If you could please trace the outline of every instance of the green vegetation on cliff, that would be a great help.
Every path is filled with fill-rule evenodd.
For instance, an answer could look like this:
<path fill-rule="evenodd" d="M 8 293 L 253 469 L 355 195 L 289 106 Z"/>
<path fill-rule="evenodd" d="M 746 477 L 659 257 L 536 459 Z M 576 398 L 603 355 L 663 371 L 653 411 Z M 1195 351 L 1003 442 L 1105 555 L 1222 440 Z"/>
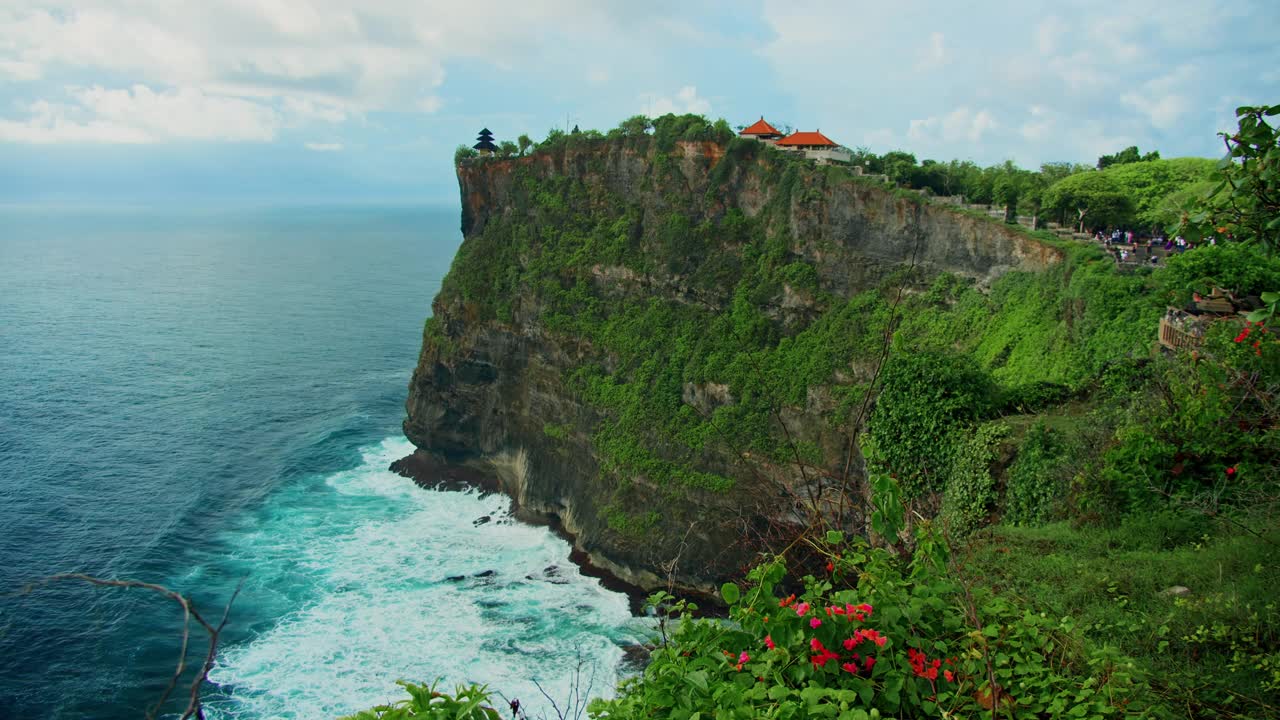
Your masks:
<path fill-rule="evenodd" d="M 1280 458 L 1280 342 L 1235 315 L 1209 322 L 1198 352 L 1166 353 L 1153 348 L 1160 315 L 1216 285 L 1245 298 L 1280 288 L 1280 261 L 1247 244 L 1224 243 L 1173 256 L 1164 267 L 1124 273 L 1100 248 L 992 225 L 1058 249 L 1044 269 L 1003 271 L 990 285 L 916 261 L 916 251 L 904 252 L 870 283 L 825 259 L 840 249 L 798 238 L 793 230 L 839 186 L 856 183 L 877 199 L 891 192 L 842 168 L 818 168 L 732 134 L 700 118 L 667 116 L 652 123 L 634 118 L 613 132 L 550 136 L 530 158 L 504 162 L 511 183 L 502 208 L 467 236 L 436 303 L 448 316 L 426 326 L 424 355 L 450 357 L 471 327 L 484 324 L 551 336 L 573 361 L 560 382 L 598 418 L 586 439 L 611 489 L 600 510 L 609 530 L 634 542 L 677 531 L 671 512 L 711 512 L 711 499 L 801 480 L 845 489 L 836 519 L 859 525 L 816 536 L 814 526 L 799 527 L 775 547 L 765 532 L 750 537 L 767 556 L 742 586 L 725 586 L 732 623 L 694 619 L 688 605 L 660 595 L 655 602 L 675 623 L 645 674 L 593 710 L 600 717 L 972 717 L 1269 716 L 1280 688 L 1280 568 L 1274 561 Z M 1118 194 L 1120 206 L 1153 222 L 1167 189 L 1204 178 L 1205 163 L 1151 159 L 1068 176 L 1053 187 Z M 904 220 L 906 243 L 919 243 L 927 212 L 973 218 L 900 191 L 887 206 Z M 643 165 L 642 181 L 624 191 L 599 179 L 619 156 Z M 562 444 L 580 431 L 564 417 L 537 418 L 539 437 Z M 778 601 L 783 587 L 797 589 L 806 611 Z M 873 541 L 846 540 L 842 530 L 865 532 Z M 849 607 L 874 605 L 851 625 Z M 815 500 L 810 516 L 829 518 Z"/>

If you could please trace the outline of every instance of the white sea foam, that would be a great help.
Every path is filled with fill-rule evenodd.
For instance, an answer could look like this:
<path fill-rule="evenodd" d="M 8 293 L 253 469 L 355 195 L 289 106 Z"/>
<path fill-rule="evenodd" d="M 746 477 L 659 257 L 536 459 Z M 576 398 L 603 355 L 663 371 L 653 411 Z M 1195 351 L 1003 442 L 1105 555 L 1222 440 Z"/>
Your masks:
<path fill-rule="evenodd" d="M 222 687 L 211 703 L 210 716 L 218 719 L 329 718 L 402 697 L 395 679 L 430 682 L 439 678 L 447 689 L 458 683 L 483 683 L 534 708 L 547 707 L 531 681 L 537 679 L 559 703 L 569 695 L 578 656 L 586 661 L 583 682 L 595 671 L 593 694 L 608 694 L 616 682 L 622 644 L 640 638 L 644 629 L 629 615 L 627 599 L 579 573 L 568 561 L 569 545 L 546 529 L 517 524 L 508 516 L 506 498 L 473 493 L 425 491 L 385 469 L 391 461 L 413 450 L 403 439 L 389 439 L 364 451 L 360 466 L 281 493 L 255 518 L 227 538 L 236 559 L 223 571 L 249 574 L 248 595 L 292 611 L 250 640 L 225 648 L 210 679 Z M 472 522 L 486 515 L 492 520 L 477 526 Z"/>

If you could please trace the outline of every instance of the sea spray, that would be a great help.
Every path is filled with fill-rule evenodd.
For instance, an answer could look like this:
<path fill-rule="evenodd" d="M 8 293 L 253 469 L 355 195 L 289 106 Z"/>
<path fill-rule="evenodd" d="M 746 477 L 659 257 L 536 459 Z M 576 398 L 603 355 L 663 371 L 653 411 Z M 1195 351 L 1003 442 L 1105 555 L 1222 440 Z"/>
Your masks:
<path fill-rule="evenodd" d="M 533 684 L 535 678 L 558 703 L 569 696 L 581 660 L 580 685 L 591 681 L 591 694 L 608 695 L 617 681 L 623 646 L 645 637 L 644 623 L 629 616 L 627 597 L 607 590 L 568 562 L 569 545 L 545 528 L 523 525 L 510 518 L 507 497 L 474 493 L 427 491 L 386 469 L 391 461 L 413 451 L 408 441 L 396 438 L 362 449 L 358 467 L 305 480 L 280 491 L 255 514 L 222 538 L 230 550 L 215 573 L 248 577 L 249 595 L 290 610 L 251 637 L 224 648 L 210 679 L 219 687 L 208 699 L 212 718 L 323 718 L 348 713 L 402 696 L 394 680 L 485 684 L 535 710 L 547 704 Z M 251 616 L 271 616 L 270 608 L 253 608 Z"/>

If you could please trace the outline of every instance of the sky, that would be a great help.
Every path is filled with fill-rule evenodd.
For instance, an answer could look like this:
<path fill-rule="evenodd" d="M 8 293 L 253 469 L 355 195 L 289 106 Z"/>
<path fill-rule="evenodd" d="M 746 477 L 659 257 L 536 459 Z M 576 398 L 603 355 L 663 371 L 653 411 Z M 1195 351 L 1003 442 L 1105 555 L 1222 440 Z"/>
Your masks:
<path fill-rule="evenodd" d="M 1047 161 L 1094 163 L 1098 156 L 1132 145 L 1167 156 L 1220 156 L 1219 131 L 1234 127 L 1234 107 L 1280 101 L 1280 3 L 1275 0 L 1057 0 L 1050 2 L 903 0 L 741 0 L 736 2 L 575 0 L 448 2 L 425 0 L 0 0 L 0 205 L 326 202 L 456 204 L 453 151 L 488 126 L 499 140 L 540 139 L 553 127 L 611 128 L 630 115 L 693 112 L 745 126 L 760 117 L 801 130 L 819 129 L 840 144 L 881 153 L 901 148 L 923 159 L 969 159 L 985 165 L 1010 159 L 1031 169 Z"/>

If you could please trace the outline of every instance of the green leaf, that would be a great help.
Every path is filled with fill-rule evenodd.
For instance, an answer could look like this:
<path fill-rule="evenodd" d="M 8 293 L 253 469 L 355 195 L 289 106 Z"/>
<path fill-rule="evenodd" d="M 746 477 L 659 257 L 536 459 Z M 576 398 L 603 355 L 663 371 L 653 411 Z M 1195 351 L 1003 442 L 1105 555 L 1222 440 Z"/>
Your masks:
<path fill-rule="evenodd" d="M 705 671 L 696 671 L 688 674 L 685 678 L 686 682 L 701 690 L 708 691 L 707 675 Z"/>
<path fill-rule="evenodd" d="M 842 544 L 844 541 L 844 533 L 837 530 L 828 530 L 826 534 L 826 539 L 829 544 L 836 545 Z"/>
<path fill-rule="evenodd" d="M 1246 319 L 1251 322 L 1260 322 L 1271 316 L 1271 310 L 1268 308 L 1262 308 L 1253 311 L 1246 315 Z"/>
<path fill-rule="evenodd" d="M 1280 292 L 1268 291 L 1270 292 L 1263 292 L 1260 297 L 1264 303 L 1272 304 L 1280 302 Z"/>
<path fill-rule="evenodd" d="M 732 583 L 724 583 L 721 588 L 721 593 L 722 597 L 727 604 L 732 605 L 737 604 L 740 599 L 740 590 L 736 584 Z"/>

